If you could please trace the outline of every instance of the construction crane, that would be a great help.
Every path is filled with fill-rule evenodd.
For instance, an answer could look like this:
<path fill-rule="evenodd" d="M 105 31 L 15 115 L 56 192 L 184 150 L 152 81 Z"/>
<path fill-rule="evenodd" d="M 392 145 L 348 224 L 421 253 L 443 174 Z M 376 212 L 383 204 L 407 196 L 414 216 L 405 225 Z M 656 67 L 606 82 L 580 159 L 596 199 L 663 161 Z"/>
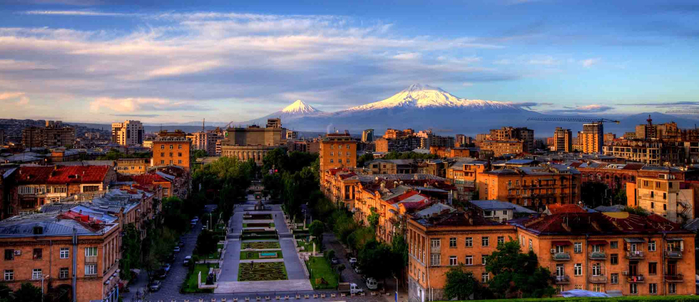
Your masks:
<path fill-rule="evenodd" d="M 614 123 L 619 124 L 621 121 L 602 118 L 596 118 L 574 117 L 534 117 L 526 119 L 528 121 L 532 121 L 555 122 L 571 122 L 592 123 Z"/>

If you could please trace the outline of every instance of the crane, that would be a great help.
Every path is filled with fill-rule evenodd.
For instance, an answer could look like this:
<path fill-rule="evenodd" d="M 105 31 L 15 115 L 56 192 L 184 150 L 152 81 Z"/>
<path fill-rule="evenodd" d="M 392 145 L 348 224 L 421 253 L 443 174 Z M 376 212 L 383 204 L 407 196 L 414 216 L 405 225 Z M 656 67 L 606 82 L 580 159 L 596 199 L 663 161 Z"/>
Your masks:
<path fill-rule="evenodd" d="M 534 117 L 526 119 L 529 121 L 533 121 L 556 122 L 572 122 L 593 123 L 615 123 L 619 125 L 620 121 L 616 120 L 601 118 L 572 117 Z"/>

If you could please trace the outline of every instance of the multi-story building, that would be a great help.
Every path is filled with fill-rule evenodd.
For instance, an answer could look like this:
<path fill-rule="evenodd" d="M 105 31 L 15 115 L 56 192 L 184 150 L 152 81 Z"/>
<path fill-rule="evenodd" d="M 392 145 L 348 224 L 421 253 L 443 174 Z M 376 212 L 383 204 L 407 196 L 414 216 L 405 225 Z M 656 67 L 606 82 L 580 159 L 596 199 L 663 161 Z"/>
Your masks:
<path fill-rule="evenodd" d="M 616 140 L 616 134 L 614 133 L 605 133 L 604 136 L 603 140 L 605 145 L 609 145 L 610 144 L 615 140 Z"/>
<path fill-rule="evenodd" d="M 652 165 L 682 165 L 690 161 L 685 151 L 692 151 L 691 148 L 685 148 L 685 142 L 660 140 L 640 140 L 619 140 L 615 141 L 609 146 L 605 146 L 604 153 L 606 155 L 622 158 L 630 161 L 639 162 Z"/>
<path fill-rule="evenodd" d="M 173 165 L 182 167 L 189 171 L 190 169 L 190 157 L 191 141 L 186 136 L 185 132 L 178 131 L 171 133 L 165 131 L 161 131 L 156 139 L 153 140 L 153 145 L 152 150 L 153 156 L 151 162 L 151 166 L 158 166 Z"/>
<path fill-rule="evenodd" d="M 602 153 L 604 144 L 604 134 L 603 123 L 589 123 L 583 125 L 583 131 L 578 134 L 579 143 L 582 147 L 582 152 L 587 153 Z"/>
<path fill-rule="evenodd" d="M 120 255 L 120 227 L 118 223 L 102 221 L 77 212 L 68 211 L 61 213 L 37 213 L 12 217 L 0 222 L 0 245 L 4 250 L 4 256 L 0 262 L 0 268 L 3 272 L 3 283 L 13 290 L 18 290 L 23 283 L 30 283 L 37 287 L 45 286 L 46 291 L 67 289 L 78 302 L 99 301 L 117 301 L 120 279 L 118 271 Z"/>
<path fill-rule="evenodd" d="M 280 119 L 269 119 L 265 129 L 255 125 L 244 128 L 228 128 L 226 138 L 221 141 L 221 156 L 234 157 L 244 161 L 252 159 L 259 165 L 262 165 L 262 160 L 267 153 L 277 148 L 283 147 L 286 139 L 286 129 L 282 127 Z"/>
<path fill-rule="evenodd" d="M 407 220 L 408 266 L 408 285 L 409 301 L 414 302 L 445 300 L 444 289 L 446 282 L 446 274 L 451 268 L 460 264 L 464 264 L 466 268 L 479 282 L 484 283 L 488 282 L 491 276 L 486 270 L 487 257 L 497 250 L 497 245 L 517 238 L 515 226 L 502 224 L 486 219 L 475 209 L 461 211 L 439 208 L 435 211 L 428 208 L 415 214 Z"/>
<path fill-rule="evenodd" d="M 509 127 L 504 127 L 500 129 L 490 129 L 489 140 L 498 141 L 519 141 L 523 142 L 523 148 L 522 152 L 532 152 L 535 150 L 534 141 L 534 131 L 525 127 L 521 128 Z"/>
<path fill-rule="evenodd" d="M 145 158 L 121 158 L 116 160 L 115 169 L 117 173 L 122 174 L 127 174 L 132 175 L 137 174 L 141 174 L 145 173 L 147 169 L 150 165 L 149 159 Z"/>
<path fill-rule="evenodd" d="M 554 132 L 552 151 L 563 152 L 573 152 L 572 145 L 572 133 L 570 129 L 565 129 L 557 127 Z"/>
<path fill-rule="evenodd" d="M 639 163 L 613 164 L 602 162 L 589 161 L 591 162 L 575 162 L 570 165 L 574 167 L 582 174 L 582 183 L 591 182 L 600 182 L 605 183 L 614 193 L 618 190 L 627 190 L 627 183 L 636 183 L 637 178 L 644 177 L 658 178 L 662 174 L 671 174 L 675 179 L 684 180 L 685 178 L 684 172 L 676 168 L 654 166 L 650 166 Z"/>
<path fill-rule="evenodd" d="M 510 221 L 517 228 L 518 238 L 523 252 L 533 251 L 537 256 L 539 265 L 549 269 L 554 276 L 558 291 L 580 289 L 618 295 L 683 295 L 695 293 L 695 247 L 694 234 L 683 229 L 681 225 L 669 221 L 657 215 L 641 216 L 625 212 L 603 213 L 576 213 L 560 214 Z"/>
<path fill-rule="evenodd" d="M 27 127 L 22 130 L 22 145 L 27 148 L 46 147 L 55 147 L 72 146 L 75 141 L 75 128 L 63 125 L 61 121 L 46 121 L 45 127 Z"/>
<path fill-rule="evenodd" d="M 3 129 L 0 129 L 0 146 L 4 146 L 5 144 L 5 133 Z"/>
<path fill-rule="evenodd" d="M 635 129 L 635 138 L 637 139 L 650 140 L 655 139 L 676 141 L 682 139 L 682 131 L 680 130 L 675 122 L 660 124 L 652 124 L 652 120 L 650 114 L 647 120 L 647 124 L 637 125 Z"/>
<path fill-rule="evenodd" d="M 502 156 L 506 154 L 520 154 L 525 152 L 525 142 L 517 140 L 513 141 L 497 140 L 488 140 L 480 142 L 479 146 L 482 151 L 491 151 L 494 157 L 498 157 Z"/>
<path fill-rule="evenodd" d="M 329 169 L 344 168 L 356 168 L 357 152 L 357 143 L 346 130 L 345 133 L 331 133 L 326 135 L 320 143 L 320 153 L 319 157 L 320 163 L 320 169 L 321 173 Z"/>
<path fill-rule="evenodd" d="M 122 123 L 112 123 L 112 142 L 120 145 L 127 146 L 142 145 L 144 140 L 144 129 L 143 124 L 139 121 L 132 120 L 128 120 Z"/>
<path fill-rule="evenodd" d="M 374 129 L 367 129 L 362 132 L 362 142 L 365 143 L 373 142 L 374 140 Z"/>
<path fill-rule="evenodd" d="M 675 174 L 668 173 L 655 176 L 638 176 L 636 183 L 628 183 L 626 188 L 627 200 L 627 205 L 631 207 L 640 207 L 651 213 L 656 214 L 676 223 L 684 224 L 694 218 L 694 197 L 692 188 L 682 188 L 682 179 L 675 178 Z"/>
<path fill-rule="evenodd" d="M 409 128 L 404 130 L 400 130 L 396 129 L 388 128 L 385 133 L 383 137 L 383 138 L 388 139 L 397 139 L 405 137 L 413 136 L 416 132 L 414 130 Z"/>
<path fill-rule="evenodd" d="M 497 170 L 479 172 L 477 176 L 477 187 L 479 194 L 479 199 L 507 201 L 522 206 L 538 209 L 545 207 L 545 205 L 554 203 L 569 204 L 577 204 L 580 200 L 581 176 L 579 171 L 568 166 L 550 164 L 550 165 L 505 168 Z"/>

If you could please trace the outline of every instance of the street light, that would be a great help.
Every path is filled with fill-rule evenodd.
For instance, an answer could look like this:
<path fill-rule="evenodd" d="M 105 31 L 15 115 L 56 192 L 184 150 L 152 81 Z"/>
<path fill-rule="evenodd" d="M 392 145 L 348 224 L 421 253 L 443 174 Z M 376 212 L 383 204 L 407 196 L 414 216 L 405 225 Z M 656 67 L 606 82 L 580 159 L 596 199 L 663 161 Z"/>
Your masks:
<path fill-rule="evenodd" d="M 45 275 L 41 277 L 41 291 L 42 295 L 41 300 L 43 302 L 44 300 L 44 280 L 50 277 L 49 275 Z"/>

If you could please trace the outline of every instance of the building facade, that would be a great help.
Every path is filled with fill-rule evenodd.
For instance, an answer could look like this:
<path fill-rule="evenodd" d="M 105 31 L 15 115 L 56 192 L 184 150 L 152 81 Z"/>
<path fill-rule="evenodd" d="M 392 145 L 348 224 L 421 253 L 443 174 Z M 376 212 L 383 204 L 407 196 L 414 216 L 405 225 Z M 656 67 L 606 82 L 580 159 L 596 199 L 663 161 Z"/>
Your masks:
<path fill-rule="evenodd" d="M 517 127 L 504 127 L 500 129 L 490 129 L 489 140 L 498 141 L 521 141 L 523 144 L 523 148 L 522 152 L 529 153 L 535 151 L 534 138 L 534 131 L 525 127 L 521 128 Z"/>
<path fill-rule="evenodd" d="M 374 129 L 367 129 L 362 132 L 362 142 L 366 143 L 375 141 L 374 140 Z"/>
<path fill-rule="evenodd" d="M 128 120 L 122 123 L 112 123 L 112 142 L 120 145 L 127 146 L 139 146 L 143 144 L 145 134 L 143 124 L 139 121 L 132 120 Z"/>
<path fill-rule="evenodd" d="M 148 167 L 150 166 L 149 159 L 145 158 L 121 158 L 116 160 L 115 171 L 120 174 L 125 174 L 132 175 L 141 174 L 145 173 Z"/>
<path fill-rule="evenodd" d="M 169 133 L 165 131 L 159 134 L 157 138 L 153 140 L 153 145 L 152 149 L 153 155 L 151 162 L 151 166 L 158 166 L 173 165 L 181 167 L 188 171 L 190 170 L 191 142 L 186 136 L 185 132 L 179 132 Z"/>
<path fill-rule="evenodd" d="M 231 128 L 227 129 L 226 136 L 221 142 L 221 156 L 234 157 L 244 161 L 252 159 L 259 165 L 262 165 L 262 160 L 267 153 L 284 145 L 286 141 L 286 129 L 282 127 L 280 119 L 269 119 L 265 129 L 255 125 L 245 128 Z"/>
<path fill-rule="evenodd" d="M 600 121 L 600 123 L 591 123 L 583 125 L 583 131 L 579 133 L 579 143 L 582 147 L 582 152 L 587 153 L 603 153 L 604 139 L 604 132 L 603 125 Z"/>
<path fill-rule="evenodd" d="M 484 151 L 488 151 L 492 152 L 492 156 L 497 157 L 502 156 L 506 154 L 520 154 L 525 152 L 525 142 L 521 141 L 511 141 L 491 140 L 487 140 L 479 143 L 480 149 Z"/>
<path fill-rule="evenodd" d="M 694 218 L 694 197 L 692 188 L 682 188 L 682 179 L 679 179 L 673 174 L 668 173 L 655 176 L 640 176 L 635 183 L 628 183 L 626 188 L 627 200 L 627 205 L 631 207 L 640 207 L 651 213 L 656 214 L 676 223 L 685 224 Z"/>
<path fill-rule="evenodd" d="M 68 126 L 64 126 L 61 121 L 46 121 L 45 127 L 27 127 L 22 130 L 22 145 L 26 148 L 51 147 L 55 147 L 72 146 L 75 141 L 75 128 Z"/>
<path fill-rule="evenodd" d="M 563 152 L 573 152 L 572 145 L 572 133 L 570 129 L 565 129 L 558 127 L 554 130 L 553 145 L 552 151 Z"/>
<path fill-rule="evenodd" d="M 340 168 L 356 168 L 357 152 L 357 143 L 346 130 L 345 133 L 333 133 L 327 134 L 320 143 L 320 153 L 319 157 L 320 163 L 320 170 L 322 174 L 325 170 Z"/>

